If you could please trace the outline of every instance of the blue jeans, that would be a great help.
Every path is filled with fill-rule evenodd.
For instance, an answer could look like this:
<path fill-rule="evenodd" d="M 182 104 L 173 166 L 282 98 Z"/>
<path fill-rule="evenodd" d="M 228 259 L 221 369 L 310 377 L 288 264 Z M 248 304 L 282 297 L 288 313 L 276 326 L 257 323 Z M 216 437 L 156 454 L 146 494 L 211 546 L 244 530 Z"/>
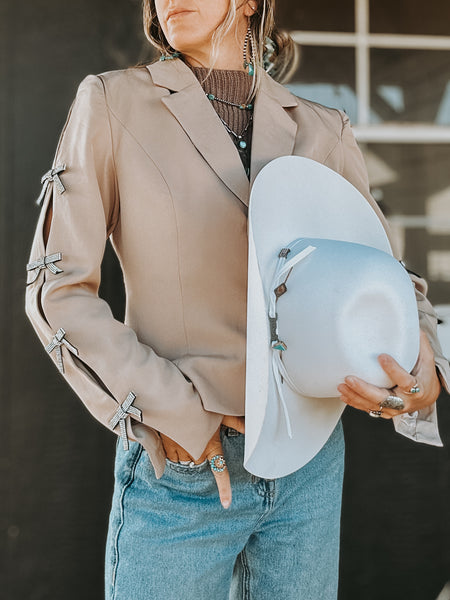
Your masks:
<path fill-rule="evenodd" d="M 325 446 L 306 466 L 289 476 L 272 480 L 261 479 L 251 475 L 243 468 L 244 436 L 229 428 L 222 428 L 221 435 L 232 484 L 233 498 L 231 507 L 227 510 L 221 507 L 214 478 L 207 462 L 193 467 L 167 461 L 164 475 L 158 481 L 146 452 L 138 442 L 131 442 L 129 452 L 124 451 L 118 438 L 116 447 L 115 482 L 106 547 L 105 578 L 105 599 L 111 600 L 336 600 L 337 594 L 340 518 L 344 452 L 342 425 L 340 421 Z"/>

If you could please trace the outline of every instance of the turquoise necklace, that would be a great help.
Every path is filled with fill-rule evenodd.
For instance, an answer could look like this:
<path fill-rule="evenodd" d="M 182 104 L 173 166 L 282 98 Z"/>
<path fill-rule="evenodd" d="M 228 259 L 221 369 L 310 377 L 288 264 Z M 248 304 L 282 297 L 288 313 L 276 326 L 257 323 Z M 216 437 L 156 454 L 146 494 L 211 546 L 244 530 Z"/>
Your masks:
<path fill-rule="evenodd" d="M 239 134 L 238 134 L 232 130 L 226 122 L 218 115 L 221 121 L 228 132 L 234 136 L 236 140 L 236 144 L 238 145 L 240 149 L 244 150 L 247 148 L 247 144 L 243 137 L 247 131 L 252 121 L 252 119 L 253 115 L 251 115 L 247 124 L 243 131 Z"/>
<path fill-rule="evenodd" d="M 243 131 L 239 134 L 232 130 L 223 118 L 218 114 L 219 118 L 228 132 L 236 139 L 236 143 L 241 150 L 245 150 L 247 148 L 247 144 L 243 137 L 247 131 L 253 118 L 253 114 L 251 114 L 248 122 L 246 126 Z M 207 98 L 211 101 L 215 101 L 244 110 L 251 111 L 253 110 L 253 104 L 242 104 L 234 103 L 230 101 L 216 97 L 214 94 L 205 92 Z"/>
<path fill-rule="evenodd" d="M 249 111 L 253 109 L 253 104 L 249 103 L 250 104 L 242 104 L 234 103 L 230 101 L 216 97 L 214 94 L 205 92 L 207 97 L 210 101 L 215 101 L 235 107 L 236 107 L 242 110 L 249 110 Z"/>

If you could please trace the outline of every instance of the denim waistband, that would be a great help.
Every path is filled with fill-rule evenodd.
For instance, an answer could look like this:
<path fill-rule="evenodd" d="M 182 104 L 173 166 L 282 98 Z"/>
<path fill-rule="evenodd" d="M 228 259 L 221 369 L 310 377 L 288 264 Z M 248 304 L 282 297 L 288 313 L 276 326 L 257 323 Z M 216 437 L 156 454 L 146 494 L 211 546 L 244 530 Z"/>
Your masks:
<path fill-rule="evenodd" d="M 228 426 L 222 425 L 221 424 L 221 429 L 225 436 L 226 435 L 228 437 L 235 437 L 243 435 L 244 434 L 242 434 L 236 430 Z"/>

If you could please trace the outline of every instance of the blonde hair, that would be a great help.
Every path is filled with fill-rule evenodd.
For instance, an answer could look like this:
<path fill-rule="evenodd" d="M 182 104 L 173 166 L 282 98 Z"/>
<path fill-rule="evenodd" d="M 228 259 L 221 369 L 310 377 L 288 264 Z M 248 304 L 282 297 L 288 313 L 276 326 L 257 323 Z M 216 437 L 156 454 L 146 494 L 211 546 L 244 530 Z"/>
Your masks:
<path fill-rule="evenodd" d="M 278 29 L 275 24 L 274 12 L 275 0 L 253 0 L 257 5 L 257 11 L 248 19 L 256 49 L 255 64 L 255 74 L 251 94 L 259 87 L 262 70 L 266 70 L 273 78 L 281 83 L 287 82 L 293 74 L 298 65 L 298 50 L 292 38 L 285 32 Z M 164 55 L 173 54 L 177 50 L 171 47 L 164 34 L 158 19 L 154 0 L 143 0 L 143 22 L 145 35 L 152 45 Z M 228 12 L 223 21 L 215 31 L 212 38 L 212 63 L 210 67 L 210 72 L 217 58 L 219 48 L 222 40 L 230 31 L 236 20 L 237 9 L 248 0 L 230 0 Z"/>

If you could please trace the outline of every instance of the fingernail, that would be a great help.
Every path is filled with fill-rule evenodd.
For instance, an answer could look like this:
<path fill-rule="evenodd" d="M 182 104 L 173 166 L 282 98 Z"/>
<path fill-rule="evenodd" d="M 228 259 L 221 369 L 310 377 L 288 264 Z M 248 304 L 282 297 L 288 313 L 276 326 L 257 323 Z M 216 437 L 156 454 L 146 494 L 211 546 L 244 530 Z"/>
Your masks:
<path fill-rule="evenodd" d="M 356 382 L 355 378 L 350 376 L 345 378 L 346 383 L 351 384 L 349 385 L 354 385 Z"/>
<path fill-rule="evenodd" d="M 231 501 L 229 500 L 225 500 L 221 501 L 221 502 L 224 509 L 228 509 L 230 507 L 231 503 Z"/>

